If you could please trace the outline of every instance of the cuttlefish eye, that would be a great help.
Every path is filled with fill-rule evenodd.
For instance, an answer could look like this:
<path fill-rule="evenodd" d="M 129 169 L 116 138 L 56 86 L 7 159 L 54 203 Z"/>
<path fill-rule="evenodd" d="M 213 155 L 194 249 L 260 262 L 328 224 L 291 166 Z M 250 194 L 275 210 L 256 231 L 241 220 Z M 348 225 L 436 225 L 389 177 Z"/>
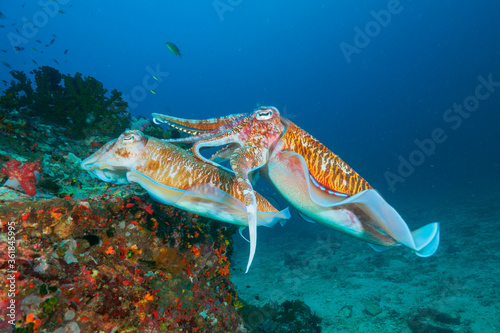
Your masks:
<path fill-rule="evenodd" d="M 141 139 L 143 136 L 141 132 L 131 130 L 133 131 L 127 131 L 122 134 L 121 141 L 123 143 L 133 143 L 139 141 L 141 141 Z"/>
<path fill-rule="evenodd" d="M 256 112 L 256 116 L 257 120 L 267 120 L 271 118 L 273 114 L 273 111 L 269 109 L 265 109 L 265 110 L 258 111 Z"/>
<path fill-rule="evenodd" d="M 135 138 L 133 134 L 128 134 L 127 136 L 126 134 L 123 138 L 123 141 L 129 141 L 129 142 L 134 140 Z"/>

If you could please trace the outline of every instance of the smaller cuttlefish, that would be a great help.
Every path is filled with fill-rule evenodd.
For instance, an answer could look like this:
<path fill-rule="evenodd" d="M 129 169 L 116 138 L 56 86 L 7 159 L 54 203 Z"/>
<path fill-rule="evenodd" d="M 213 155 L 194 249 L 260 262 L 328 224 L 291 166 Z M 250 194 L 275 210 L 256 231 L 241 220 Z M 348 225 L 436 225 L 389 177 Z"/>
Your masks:
<path fill-rule="evenodd" d="M 171 205 L 202 216 L 230 223 L 243 227 L 248 227 L 247 211 L 244 204 L 245 195 L 235 176 L 220 168 L 203 162 L 181 148 L 158 139 L 146 136 L 142 132 L 135 130 L 130 130 L 121 134 L 119 138 L 111 141 L 81 163 L 81 167 L 88 172 L 104 181 L 116 184 L 137 183 L 145 189 L 156 200 L 164 204 Z M 257 224 L 270 227 L 279 221 L 290 218 L 288 208 L 278 212 L 264 197 L 255 192 L 257 215 Z"/>

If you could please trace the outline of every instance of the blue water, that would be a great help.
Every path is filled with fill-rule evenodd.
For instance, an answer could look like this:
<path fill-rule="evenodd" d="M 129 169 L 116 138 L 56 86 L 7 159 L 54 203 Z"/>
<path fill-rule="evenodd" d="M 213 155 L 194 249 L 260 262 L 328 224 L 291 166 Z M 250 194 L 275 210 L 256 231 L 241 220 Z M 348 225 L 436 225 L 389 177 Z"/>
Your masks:
<path fill-rule="evenodd" d="M 428 3 L 417 1 L 365 1 L 361 2 L 232 0 L 183 2 L 179 1 L 41 1 L 4 1 L 0 9 L 4 16 L 1 20 L 1 58 L 16 70 L 29 71 L 37 67 L 33 62 L 54 67 L 64 74 L 80 72 L 103 82 L 106 88 L 119 90 L 130 99 L 129 108 L 133 115 L 149 116 L 153 112 L 185 117 L 202 118 L 252 111 L 257 105 L 274 105 L 284 114 L 323 142 L 362 175 L 389 200 L 416 198 L 438 193 L 442 196 L 479 196 L 500 184 L 500 157 L 498 124 L 500 119 L 500 83 L 489 89 L 479 87 L 482 98 L 477 105 L 469 98 L 473 111 L 463 116 L 448 114 L 448 121 L 443 118 L 454 103 L 463 104 L 467 96 L 475 96 L 480 77 L 500 82 L 500 26 L 498 2 L 443 1 Z M 174 56 L 165 46 L 166 41 L 176 43 L 183 57 Z M 398 171 L 402 159 L 409 160 L 412 156 L 415 167 Z M 10 81 L 9 68 L 0 65 L 0 80 Z M 415 139 L 427 143 L 428 155 L 416 146 Z M 429 141 L 437 128 L 439 141 L 433 149 Z M 162 82 L 151 80 L 150 73 L 155 72 Z M 23 51 L 15 52 L 14 46 L 23 47 Z M 152 84 L 157 95 L 148 91 Z"/>

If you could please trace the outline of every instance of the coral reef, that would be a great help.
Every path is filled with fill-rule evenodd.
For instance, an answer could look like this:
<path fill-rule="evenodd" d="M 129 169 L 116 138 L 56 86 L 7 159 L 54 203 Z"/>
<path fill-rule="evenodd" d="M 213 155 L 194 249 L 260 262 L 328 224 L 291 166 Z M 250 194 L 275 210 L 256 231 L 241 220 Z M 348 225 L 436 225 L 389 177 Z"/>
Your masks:
<path fill-rule="evenodd" d="M 24 190 L 27 195 L 33 196 L 36 194 L 36 190 L 35 186 L 38 181 L 38 174 L 42 172 L 40 160 L 33 162 L 28 162 L 23 164 L 19 161 L 15 159 L 8 161 L 2 169 L 0 169 L 0 173 L 8 175 L 9 179 L 4 185 L 15 189 L 20 187 Z"/>
<path fill-rule="evenodd" d="M 321 318 L 312 313 L 309 307 L 303 301 L 297 300 L 291 301 L 285 301 L 280 304 L 267 304 L 262 307 L 258 307 L 244 303 L 240 311 L 247 325 L 251 332 L 270 333 L 286 333 L 290 332 L 299 333 L 321 333 L 320 322 L 321 324 Z"/>
<path fill-rule="evenodd" d="M 177 332 L 189 327 L 191 331 L 206 332 L 210 331 L 231 332 L 243 331 L 235 303 L 236 297 L 226 269 L 228 265 L 226 254 L 231 246 L 227 236 L 235 231 L 225 226 L 212 226 L 212 221 L 166 206 L 153 203 L 137 189 L 129 188 L 124 196 L 111 191 L 83 199 L 60 198 L 19 201 L 10 205 L 4 204 L 0 209 L 2 235 L 6 235 L 9 222 L 15 226 L 16 250 L 16 328 L 14 332 L 28 331 L 39 319 L 39 328 L 61 333 L 73 326 L 84 332 L 100 331 L 113 332 L 117 330 L 124 332 Z M 9 275 L 7 243 L 2 241 L 0 248 L 2 255 L 0 269 L 3 275 Z M 5 332 L 8 328 L 7 306 L 0 306 L 1 329 Z M 199 230 L 199 238 L 189 238 L 187 230 Z M 217 229 L 217 237 L 213 239 L 207 229 Z M 6 290 L 1 290 L 1 300 L 7 299 Z"/>
<path fill-rule="evenodd" d="M 435 309 L 431 308 L 422 308 L 417 310 L 417 312 L 410 315 L 407 322 L 408 326 L 413 333 L 424 333 L 428 332 L 433 333 L 454 333 L 458 327 L 453 325 L 461 325 L 461 320 L 457 317 L 452 317 L 451 315 L 447 314 Z"/>
<path fill-rule="evenodd" d="M 108 95 L 108 90 L 104 88 L 102 83 L 92 77 L 83 77 L 81 73 L 77 73 L 73 76 L 60 74 L 56 69 L 48 66 L 43 66 L 31 72 L 34 76 L 34 83 L 29 79 L 25 73 L 18 71 L 10 71 L 13 78 L 8 87 L 0 98 L 0 107 L 10 110 L 17 110 L 30 115 L 35 115 L 66 127 L 66 134 L 72 138 L 79 139 L 94 135 L 118 135 L 130 125 L 130 116 L 127 110 L 127 103 L 122 100 L 120 91 L 112 90 Z"/>
<path fill-rule="evenodd" d="M 236 227 L 153 202 L 143 189 L 136 185 L 111 186 L 95 179 L 79 168 L 79 163 L 111 138 L 92 137 L 78 142 L 62 135 L 64 128 L 44 123 L 39 119 L 24 116 L 19 119 L 16 112 L 0 109 L 0 124 L 10 129 L 0 136 L 0 168 L 12 170 L 35 164 L 27 161 L 37 161 L 42 170 L 37 188 L 36 200 L 24 193 L 8 187 L 0 187 L 0 275 L 12 278 L 14 291 L 4 287 L 0 291 L 0 332 L 63 332 L 68 331 L 139 332 L 246 332 L 239 310 L 240 303 L 230 279 L 231 235 L 235 233 Z M 0 174 L 0 181 L 7 181 L 7 174 Z"/>

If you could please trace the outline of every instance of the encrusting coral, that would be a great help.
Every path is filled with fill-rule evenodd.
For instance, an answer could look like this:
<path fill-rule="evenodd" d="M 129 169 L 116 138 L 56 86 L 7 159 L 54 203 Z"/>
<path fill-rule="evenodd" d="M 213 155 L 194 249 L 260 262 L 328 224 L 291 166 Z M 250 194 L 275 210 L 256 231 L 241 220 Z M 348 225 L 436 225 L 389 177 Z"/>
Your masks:
<path fill-rule="evenodd" d="M 7 181 L 4 186 L 10 187 L 15 189 L 20 187 L 24 190 L 27 195 L 33 196 L 36 194 L 36 190 L 35 186 L 38 181 L 38 175 L 42 172 L 40 160 L 33 162 L 28 162 L 23 164 L 19 161 L 15 159 L 8 161 L 2 169 L 0 169 L 0 173 L 4 173 L 9 177 Z"/>
<path fill-rule="evenodd" d="M 3 123 L 13 124 L 12 132 L 0 137 L 0 166 L 6 170 L 35 169 L 42 169 L 36 200 L 15 190 L 6 188 L 0 192 L 0 237 L 6 237 L 11 230 L 15 241 L 15 269 L 9 267 L 8 241 L 0 240 L 0 276 L 7 276 L 9 271 L 15 271 L 15 297 L 8 298 L 9 288 L 0 288 L 0 332 L 58 332 L 71 331 L 92 332 L 245 332 L 243 321 L 238 311 L 239 301 L 230 279 L 230 256 L 232 252 L 232 236 L 238 228 L 227 224 L 211 220 L 154 202 L 141 187 L 134 185 L 109 186 L 79 169 L 80 160 L 88 156 L 111 138 L 92 137 L 81 141 L 75 141 L 61 135 L 63 128 L 28 117 L 22 120 L 35 127 L 11 121 Z M 15 300 L 15 315 L 11 323 L 7 306 L 11 299 Z M 0 109 L 0 119 L 13 119 L 13 112 Z M 0 173 L 0 181 L 5 181 L 8 176 Z M 16 139 L 17 145 L 8 144 Z M 21 135 L 28 130 L 30 135 Z"/>

